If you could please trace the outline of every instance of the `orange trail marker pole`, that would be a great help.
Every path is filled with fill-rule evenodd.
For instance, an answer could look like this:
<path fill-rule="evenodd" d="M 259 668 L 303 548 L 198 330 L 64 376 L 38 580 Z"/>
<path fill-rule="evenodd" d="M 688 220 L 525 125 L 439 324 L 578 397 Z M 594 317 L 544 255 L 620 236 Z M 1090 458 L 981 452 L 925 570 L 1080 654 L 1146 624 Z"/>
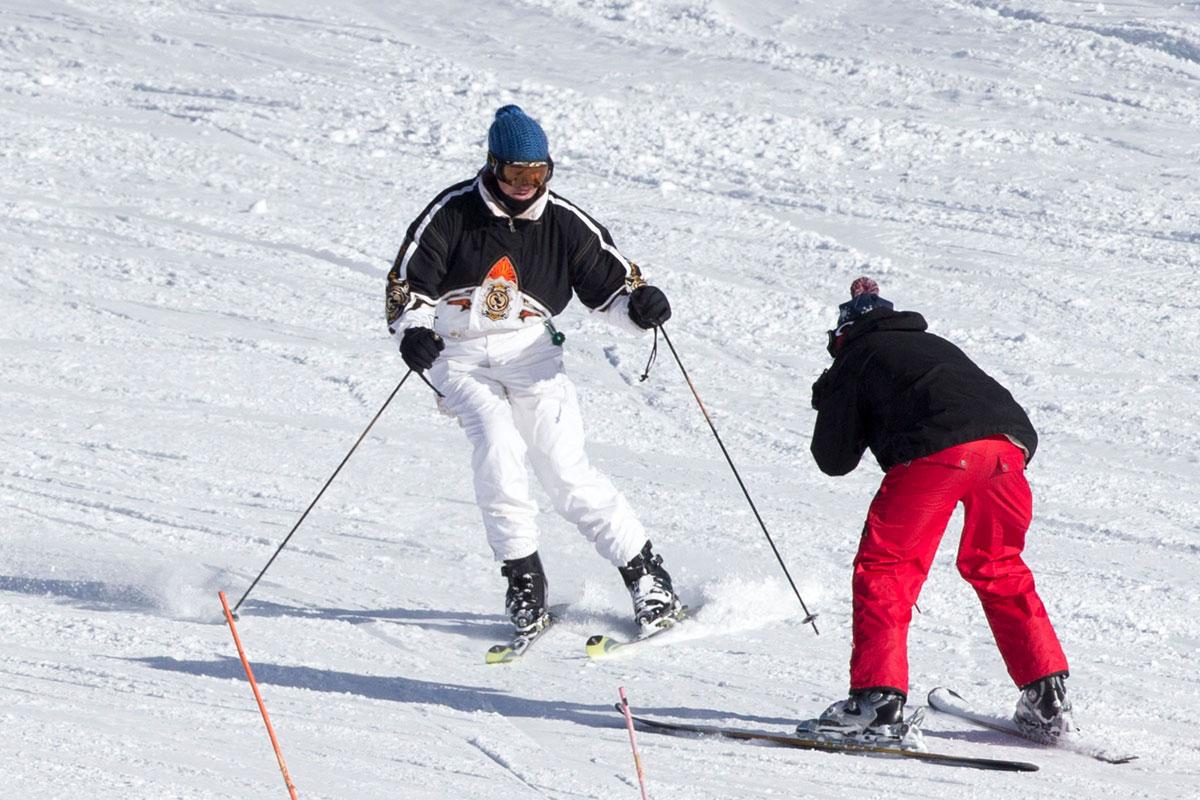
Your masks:
<path fill-rule="evenodd" d="M 623 686 L 618 688 L 621 701 L 621 707 L 627 724 L 635 765 L 640 787 L 642 800 L 649 800 L 645 782 L 643 765 L 637 747 L 635 732 L 625 689 Z"/>
<path fill-rule="evenodd" d="M 221 591 L 219 595 L 227 622 L 231 630 L 236 647 L 262 716 L 284 780 L 292 800 L 297 800 L 297 793 L 288 770 L 278 741 L 270 721 L 269 716 L 249 663 L 245 654 L 225 593 Z"/>

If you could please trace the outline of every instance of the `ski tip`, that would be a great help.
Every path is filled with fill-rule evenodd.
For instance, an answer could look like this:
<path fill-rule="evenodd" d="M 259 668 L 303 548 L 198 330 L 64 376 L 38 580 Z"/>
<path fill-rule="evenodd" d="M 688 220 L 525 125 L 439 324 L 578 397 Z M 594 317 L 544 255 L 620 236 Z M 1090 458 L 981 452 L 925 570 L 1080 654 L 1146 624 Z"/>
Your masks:
<path fill-rule="evenodd" d="M 1114 765 L 1128 764 L 1139 759 L 1139 755 L 1112 755 L 1102 752 L 1095 754 L 1094 757 L 1101 762 Z"/>
<path fill-rule="evenodd" d="M 927 704 L 933 705 L 935 696 L 941 693 L 943 693 L 957 700 L 965 702 L 965 699 L 957 692 L 947 687 L 939 686 L 930 690 L 927 696 Z"/>
<path fill-rule="evenodd" d="M 493 645 L 487 652 L 485 656 L 485 663 L 490 665 L 495 664 L 509 663 L 515 659 L 515 651 L 510 645 Z"/>
<path fill-rule="evenodd" d="M 591 658 L 601 658 L 608 655 L 612 652 L 620 647 L 620 643 L 606 635 L 598 634 L 592 636 L 587 640 L 586 647 L 586 653 Z"/>

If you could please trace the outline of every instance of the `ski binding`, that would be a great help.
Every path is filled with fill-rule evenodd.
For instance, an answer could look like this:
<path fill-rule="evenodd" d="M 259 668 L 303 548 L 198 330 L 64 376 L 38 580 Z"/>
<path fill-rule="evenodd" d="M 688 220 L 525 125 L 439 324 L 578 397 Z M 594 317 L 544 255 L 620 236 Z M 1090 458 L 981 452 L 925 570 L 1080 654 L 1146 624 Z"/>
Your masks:
<path fill-rule="evenodd" d="M 689 610 L 686 605 L 660 620 L 660 626 L 652 629 L 635 638 L 627 640 L 622 640 L 603 634 L 597 634 L 592 636 L 587 640 L 585 648 L 588 656 L 593 659 L 605 658 L 654 638 L 659 635 L 675 628 L 677 624 L 685 619 Z"/>
<path fill-rule="evenodd" d="M 523 656 L 528 649 L 551 628 L 556 618 L 548 614 L 544 623 L 539 627 L 527 633 L 515 635 L 511 641 L 506 644 L 497 644 L 490 647 L 485 656 L 485 663 L 490 665 L 510 663 Z"/>
<path fill-rule="evenodd" d="M 956 692 L 946 687 L 938 687 L 931 690 L 927 698 L 928 705 L 934 710 L 954 716 L 978 726 L 1041 744 L 1046 744 L 1025 735 L 1010 718 L 978 711 L 964 698 Z M 1044 746 L 1076 752 L 1109 764 L 1123 764 L 1137 759 L 1138 755 L 1114 753 L 1084 741 L 1065 737 L 1059 739 L 1056 743 Z"/>

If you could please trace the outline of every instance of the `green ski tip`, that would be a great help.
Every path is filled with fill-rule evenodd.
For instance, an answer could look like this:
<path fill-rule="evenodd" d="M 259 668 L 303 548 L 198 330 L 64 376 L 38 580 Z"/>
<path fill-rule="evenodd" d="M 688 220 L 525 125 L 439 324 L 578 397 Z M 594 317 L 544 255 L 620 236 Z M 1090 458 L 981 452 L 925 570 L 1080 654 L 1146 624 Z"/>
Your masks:
<path fill-rule="evenodd" d="M 620 648 L 622 643 L 608 636 L 601 634 L 590 636 L 586 643 L 586 649 L 587 655 L 591 658 L 601 658 Z"/>
<path fill-rule="evenodd" d="M 485 658 L 485 664 L 498 664 L 509 663 L 517 658 L 517 654 L 513 647 L 509 645 L 496 645 L 488 649 Z"/>

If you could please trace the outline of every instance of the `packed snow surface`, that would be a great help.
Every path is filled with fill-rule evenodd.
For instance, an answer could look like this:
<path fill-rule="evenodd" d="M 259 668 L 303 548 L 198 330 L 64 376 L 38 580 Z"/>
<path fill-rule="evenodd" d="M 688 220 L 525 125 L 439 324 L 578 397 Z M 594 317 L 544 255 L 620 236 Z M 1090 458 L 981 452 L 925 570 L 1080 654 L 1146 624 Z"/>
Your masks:
<path fill-rule="evenodd" d="M 1013 391 L 1042 435 L 1029 475 L 1036 502 L 1026 555 L 1073 666 L 1069 686 L 1088 738 L 1141 756 L 1123 767 L 1025 745 L 930 712 L 925 733 L 934 750 L 1035 761 L 1042 771 L 1014 775 L 643 733 L 639 736 L 652 798 L 1176 798 L 1194 795 L 1199 778 L 1200 420 L 1200 3 L 1001 0 L 519 0 L 415 2 L 6 0 L 0 8 L 0 505 L 0 797 L 249 799 L 287 795 L 217 598 L 239 598 L 406 371 L 383 325 L 383 279 L 408 224 L 439 190 L 481 167 L 492 112 L 513 101 L 544 123 L 557 165 L 553 188 L 608 225 L 618 244 L 673 301 L 669 334 L 821 629 L 814 635 L 667 348 L 640 383 L 651 340 L 625 337 L 576 305 L 561 317 L 569 368 L 582 394 L 591 454 L 637 507 L 696 619 L 671 640 L 610 661 L 588 662 L 582 646 L 590 633 L 632 634 L 629 601 L 616 572 L 543 504 L 543 554 L 562 621 L 517 665 L 485 667 L 483 651 L 504 638 L 503 581 L 487 550 L 473 496 L 466 439 L 418 380 L 407 382 L 243 607 L 239 628 L 302 798 L 638 798 L 629 738 L 611 705 L 624 685 L 635 710 L 671 719 L 781 731 L 845 694 L 850 636 L 850 560 L 879 472 L 869 457 L 851 478 L 826 479 L 811 462 L 809 387 L 828 362 L 823 337 L 855 276 L 871 274 L 898 308 L 917 310 Z M 932 687 L 949 684 L 991 710 L 1010 709 L 1016 697 L 971 590 L 955 573 L 956 517 L 922 595 L 910 636 L 913 708 Z"/>

